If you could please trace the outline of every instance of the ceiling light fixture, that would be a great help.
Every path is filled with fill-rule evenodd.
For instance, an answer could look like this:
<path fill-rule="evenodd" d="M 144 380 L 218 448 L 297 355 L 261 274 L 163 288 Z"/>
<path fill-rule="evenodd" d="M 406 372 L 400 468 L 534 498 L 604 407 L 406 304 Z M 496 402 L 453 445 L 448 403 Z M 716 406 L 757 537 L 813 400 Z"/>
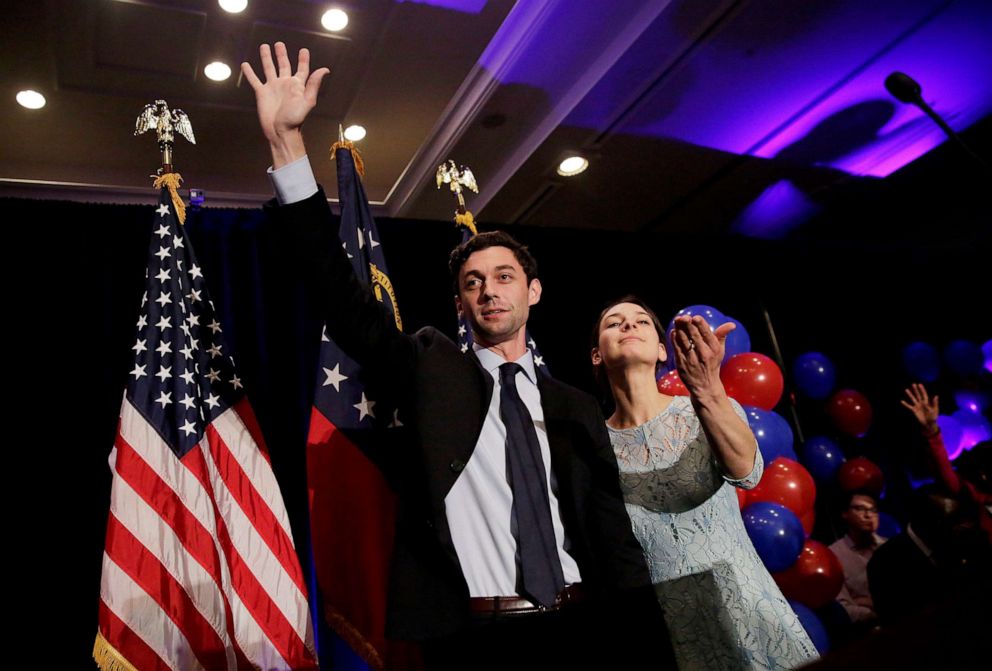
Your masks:
<path fill-rule="evenodd" d="M 348 25 L 349 19 L 347 13 L 340 9 L 336 8 L 329 10 L 324 13 L 321 19 L 321 23 L 326 30 L 333 32 L 337 32 L 342 30 Z"/>
<path fill-rule="evenodd" d="M 219 6 L 226 12 L 234 14 L 242 12 L 247 7 L 248 1 L 246 0 L 218 0 Z"/>
<path fill-rule="evenodd" d="M 357 125 L 352 125 L 344 130 L 344 137 L 348 140 L 354 142 L 362 140 L 367 135 L 366 130 L 363 126 Z"/>
<path fill-rule="evenodd" d="M 589 164 L 588 160 L 581 156 L 574 155 L 568 157 L 561 161 L 557 169 L 557 173 L 562 176 L 573 176 L 583 172 L 587 169 Z"/>
<path fill-rule="evenodd" d="M 19 104 L 28 109 L 39 109 L 45 106 L 46 100 L 42 94 L 33 90 L 21 90 L 16 95 L 16 99 Z"/>
<path fill-rule="evenodd" d="M 214 61 L 204 67 L 204 74 L 211 80 L 219 82 L 227 80 L 231 76 L 232 72 L 231 67 L 225 63 L 218 61 Z"/>

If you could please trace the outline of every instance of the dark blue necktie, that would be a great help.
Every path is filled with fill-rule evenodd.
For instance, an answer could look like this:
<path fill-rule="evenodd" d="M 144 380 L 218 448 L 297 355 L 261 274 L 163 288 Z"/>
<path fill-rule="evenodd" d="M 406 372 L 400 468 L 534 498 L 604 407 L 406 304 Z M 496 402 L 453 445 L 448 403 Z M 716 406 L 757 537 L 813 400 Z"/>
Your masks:
<path fill-rule="evenodd" d="M 519 588 L 522 594 L 545 606 L 554 605 L 557 596 L 564 587 L 564 578 L 556 544 L 550 508 L 546 472 L 533 420 L 516 389 L 515 376 L 522 368 L 513 362 L 500 365 L 500 415 L 507 431 L 506 448 L 507 473 L 513 496 L 511 515 L 516 540 L 519 565 Z"/>

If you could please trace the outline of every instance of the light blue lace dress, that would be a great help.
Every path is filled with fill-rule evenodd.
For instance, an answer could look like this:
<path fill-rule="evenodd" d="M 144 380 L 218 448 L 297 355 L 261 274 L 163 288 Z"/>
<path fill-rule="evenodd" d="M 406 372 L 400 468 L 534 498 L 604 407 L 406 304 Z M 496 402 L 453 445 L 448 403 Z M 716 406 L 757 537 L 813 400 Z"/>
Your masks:
<path fill-rule="evenodd" d="M 688 397 L 679 396 L 660 415 L 633 429 L 608 430 L 620 469 L 623 494 L 635 534 L 643 548 L 658 598 L 664 610 L 679 670 L 792 669 L 816 658 L 816 650 L 797 617 L 757 555 L 744 528 L 734 487 L 751 488 L 758 483 L 764 466 L 759 452 L 752 472 L 740 481 L 723 477 Z M 743 409 L 734 401 L 734 409 L 746 421 Z"/>

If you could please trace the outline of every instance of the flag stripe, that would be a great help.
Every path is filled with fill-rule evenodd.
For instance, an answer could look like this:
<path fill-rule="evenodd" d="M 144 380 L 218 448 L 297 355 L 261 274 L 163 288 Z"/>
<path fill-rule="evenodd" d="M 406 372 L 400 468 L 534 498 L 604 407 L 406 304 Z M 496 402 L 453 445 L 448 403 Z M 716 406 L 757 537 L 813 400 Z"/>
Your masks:
<path fill-rule="evenodd" d="M 232 587 L 245 608 L 268 638 L 280 656 L 296 666 L 309 658 L 304 644 L 309 627 L 309 613 L 305 597 L 298 591 L 264 544 L 250 538 L 254 535 L 250 524 L 245 528 L 244 514 L 230 495 L 219 476 L 211 457 L 204 454 L 210 449 L 202 444 L 200 449 L 193 450 L 184 457 L 184 462 L 192 471 L 199 471 L 198 479 L 219 485 L 210 491 L 216 517 L 216 533 L 225 559 L 230 568 Z M 287 599 L 285 589 L 293 585 L 293 605 L 299 604 L 297 618 L 288 618 L 281 604 L 273 599 L 273 594 Z M 229 531 L 232 523 L 237 530 L 250 559 L 250 565 L 245 561 Z M 269 579 L 268 591 L 255 575 L 256 571 Z M 256 658 L 244 647 L 252 660 Z M 298 626 L 291 624 L 294 619 Z"/>
<path fill-rule="evenodd" d="M 211 425 L 207 427 L 206 442 L 209 447 L 209 457 L 205 461 L 215 485 L 214 499 L 220 504 L 219 510 L 224 516 L 226 528 L 230 535 L 233 546 L 243 561 L 251 566 L 251 573 L 300 639 L 306 640 L 311 622 L 301 570 L 297 574 L 297 581 L 286 569 L 287 562 L 291 566 L 296 557 L 291 541 L 282 540 L 283 557 L 272 551 L 271 545 L 279 543 L 265 536 L 265 530 L 280 531 L 280 526 L 273 524 L 270 530 L 264 525 L 266 505 L 257 497 L 242 500 L 234 493 L 241 489 L 246 495 L 255 492 L 231 456 L 231 451 Z M 252 512 L 252 524 L 246 524 L 246 509 Z M 229 488 L 229 483 L 235 484 L 239 489 Z"/>
<path fill-rule="evenodd" d="M 101 600 L 99 604 L 98 618 L 100 631 L 105 639 L 112 644 L 116 651 L 133 666 L 140 671 L 170 671 L 170 667 L 144 641 Z"/>
<path fill-rule="evenodd" d="M 183 460 L 178 460 L 161 437 L 128 399 L 122 405 L 120 428 L 120 434 L 125 441 L 177 496 L 205 529 L 214 528 L 214 512 L 209 497 L 209 488 L 205 479 L 193 469 L 189 469 Z"/>
<path fill-rule="evenodd" d="M 177 671 L 188 671 L 202 669 L 182 631 L 170 618 L 164 617 L 161 608 L 142 588 L 105 553 L 104 558 L 101 597 L 108 608 L 171 668 Z M 112 644 L 117 647 L 117 640 L 109 638 Z"/>
<path fill-rule="evenodd" d="M 213 582 L 219 587 L 224 584 L 223 570 L 215 540 L 208 529 L 188 510 L 175 492 L 146 463 L 120 435 L 116 443 L 117 449 L 116 470 L 125 484 L 153 510 L 153 514 L 169 526 L 185 549 L 209 575 Z M 117 484 L 115 481 L 111 504 L 113 512 L 118 512 L 119 519 L 125 521 L 125 501 L 118 501 Z M 153 520 L 144 520 L 142 524 L 151 524 Z"/>
<path fill-rule="evenodd" d="M 198 565 L 207 577 L 195 580 L 193 584 L 206 586 L 208 578 L 217 589 L 223 602 L 221 614 L 225 620 L 223 630 L 228 640 L 233 642 L 238 668 L 252 668 L 239 644 L 235 631 L 234 614 L 230 601 L 231 591 L 230 577 L 227 565 L 220 560 L 220 551 L 217 540 L 186 507 L 176 494 L 123 438 L 118 434 L 114 459 L 114 470 L 121 478 L 115 480 L 110 511 L 161 560 L 160 552 L 164 553 L 170 546 L 162 542 L 168 532 L 163 528 L 158 532 L 163 523 L 174 532 L 174 538 L 193 562 L 183 563 L 178 556 L 174 563 L 162 562 L 168 567 L 176 567 L 172 575 L 186 571 L 195 571 Z M 141 516 L 132 523 L 127 514 L 131 507 L 137 508 L 138 504 L 132 503 L 121 505 L 118 501 L 117 489 L 120 482 L 132 489 L 133 496 L 147 505 Z M 154 527 L 158 535 L 151 532 Z M 253 630 L 251 636 L 259 633 Z"/>
<path fill-rule="evenodd" d="M 167 569 L 115 516 L 111 515 L 108 522 L 106 553 L 112 561 L 132 578 L 139 588 L 161 608 L 183 633 L 191 651 L 205 668 L 232 668 L 234 664 L 233 654 L 228 654 L 227 646 L 210 621 L 205 618 L 184 587 Z"/>
<path fill-rule="evenodd" d="M 133 449 L 135 459 L 127 458 L 123 450 L 118 458 L 133 485 L 134 481 L 129 472 L 141 464 L 169 488 L 179 487 L 178 500 L 171 508 L 180 519 L 175 519 L 173 526 L 186 528 L 187 548 L 221 585 L 230 608 L 227 618 L 233 621 L 233 634 L 240 653 L 256 663 L 268 661 L 276 651 L 266 644 L 266 635 L 254 614 L 250 614 L 240 597 L 235 596 L 233 584 L 245 584 L 232 578 L 230 547 L 225 547 L 219 536 L 220 523 L 211 500 L 208 470 L 199 449 L 190 450 L 180 462 L 163 446 L 158 450 L 149 437 Z M 127 426 L 130 434 L 143 435 L 140 426 L 145 419 L 127 402 L 122 415 L 122 429 Z M 144 460 L 145 455 L 157 462 L 159 472 Z M 193 508 L 199 511 L 196 516 L 185 503 L 194 502 Z M 170 461 L 180 464 L 180 468 L 171 468 Z M 209 528 L 203 526 L 204 518 L 209 519 Z M 153 482 L 146 487 L 154 491 Z M 127 446 L 122 436 L 118 441 Z M 262 664 L 266 668 L 274 668 L 269 664 Z M 163 473 L 172 483 L 162 478 Z M 142 486 L 138 491 L 145 491 L 146 486 Z M 151 477 L 143 473 L 143 478 Z"/>
<path fill-rule="evenodd" d="M 215 419 L 209 427 L 215 430 L 227 448 L 230 459 L 216 459 L 222 476 L 237 475 L 237 487 L 232 487 L 232 481 L 226 480 L 229 489 L 235 493 L 244 510 L 263 517 L 255 517 L 254 524 L 270 542 L 269 546 L 279 558 L 304 593 L 305 583 L 295 552 L 289 519 L 281 500 L 280 489 L 269 464 L 255 448 L 245 449 L 246 441 L 245 432 L 252 432 L 235 408 L 223 413 Z"/>

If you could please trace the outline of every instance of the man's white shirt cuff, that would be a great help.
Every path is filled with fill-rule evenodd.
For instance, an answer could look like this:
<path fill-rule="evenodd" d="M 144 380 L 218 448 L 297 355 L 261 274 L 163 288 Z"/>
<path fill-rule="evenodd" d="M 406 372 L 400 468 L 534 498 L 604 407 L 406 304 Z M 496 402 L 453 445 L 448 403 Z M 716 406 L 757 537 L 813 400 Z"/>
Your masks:
<path fill-rule="evenodd" d="M 278 201 L 280 205 L 288 205 L 305 200 L 318 191 L 317 185 L 308 156 L 304 155 L 300 158 L 275 170 L 270 166 L 267 171 Z"/>

